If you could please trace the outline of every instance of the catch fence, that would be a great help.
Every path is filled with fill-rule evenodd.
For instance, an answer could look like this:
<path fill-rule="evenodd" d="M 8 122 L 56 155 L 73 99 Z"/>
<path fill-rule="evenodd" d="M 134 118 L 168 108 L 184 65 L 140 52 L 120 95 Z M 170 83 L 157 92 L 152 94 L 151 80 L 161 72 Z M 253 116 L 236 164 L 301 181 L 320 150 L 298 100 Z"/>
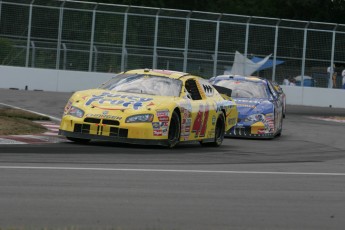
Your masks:
<path fill-rule="evenodd" d="M 97 72 L 117 72 L 139 68 L 153 68 L 174 70 L 192 73 L 208 78 L 221 74 L 231 69 L 236 51 L 255 61 L 272 54 L 270 59 L 263 68 L 253 74 L 255 75 L 274 80 L 281 84 L 284 78 L 303 76 L 306 85 L 310 76 L 315 87 L 332 87 L 331 74 L 327 72 L 327 68 L 335 63 L 336 81 L 336 88 L 341 88 L 341 72 L 345 67 L 345 25 L 338 24 L 225 14 L 169 9 L 72 1 L 40 0 L 0 0 L 0 65 Z"/>

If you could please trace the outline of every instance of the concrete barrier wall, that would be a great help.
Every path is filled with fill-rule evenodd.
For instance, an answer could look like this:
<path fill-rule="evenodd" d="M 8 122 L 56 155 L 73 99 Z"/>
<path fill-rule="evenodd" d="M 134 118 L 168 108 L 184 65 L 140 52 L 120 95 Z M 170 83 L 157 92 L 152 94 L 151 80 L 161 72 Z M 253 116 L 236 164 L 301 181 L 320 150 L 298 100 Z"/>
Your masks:
<path fill-rule="evenodd" d="M 110 79 L 114 74 L 106 73 L 85 72 L 77 71 L 71 71 L 55 70 L 32 68 L 14 67 L 4 66 L 0 66 L 0 88 L 14 88 L 23 89 L 27 86 L 29 90 L 42 90 L 47 91 L 70 92 L 87 89 L 94 88 L 100 85 L 104 82 Z"/>
<path fill-rule="evenodd" d="M 310 87 L 288 86 L 282 86 L 284 91 L 287 96 L 287 104 L 296 105 L 313 106 L 324 107 L 345 108 L 345 89 L 338 89 L 318 88 Z"/>
<path fill-rule="evenodd" d="M 87 89 L 94 88 L 100 85 L 111 78 L 114 74 L 106 73 L 85 72 L 77 71 L 49 70 L 47 69 L 29 68 L 17 67 L 0 66 L 0 88 L 17 88 L 23 90 L 27 86 L 29 90 L 42 90 L 47 91 L 70 92 Z M 345 108 L 345 90 L 339 89 L 315 88 L 310 87 L 288 86 L 282 86 L 283 89 L 287 96 L 287 104 L 324 107 Z"/>

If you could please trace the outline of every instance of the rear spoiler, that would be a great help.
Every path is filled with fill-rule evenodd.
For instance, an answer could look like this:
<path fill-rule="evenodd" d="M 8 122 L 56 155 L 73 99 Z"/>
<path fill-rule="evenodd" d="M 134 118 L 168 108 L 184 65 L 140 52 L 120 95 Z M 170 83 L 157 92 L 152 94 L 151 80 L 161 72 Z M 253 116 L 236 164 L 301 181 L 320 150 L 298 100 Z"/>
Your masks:
<path fill-rule="evenodd" d="M 221 94 L 226 96 L 227 97 L 231 97 L 232 91 L 231 89 L 225 87 L 214 85 L 212 86 Z M 224 98 L 227 99 L 229 98 Z"/>

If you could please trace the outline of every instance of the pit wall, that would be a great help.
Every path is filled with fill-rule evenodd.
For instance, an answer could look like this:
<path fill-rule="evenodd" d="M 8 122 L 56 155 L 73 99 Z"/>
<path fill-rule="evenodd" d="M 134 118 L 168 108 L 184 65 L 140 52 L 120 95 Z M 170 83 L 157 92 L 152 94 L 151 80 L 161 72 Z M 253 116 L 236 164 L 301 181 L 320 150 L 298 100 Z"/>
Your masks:
<path fill-rule="evenodd" d="M 69 92 L 94 88 L 109 80 L 114 74 L 108 73 L 85 72 L 77 71 L 52 70 L 48 69 L 28 68 L 4 66 L 0 66 L 0 88 L 13 88 L 21 90 L 41 90 L 46 91 Z M 314 88 L 312 87 L 286 86 L 282 86 L 287 98 L 287 104 L 298 105 L 324 107 L 345 108 L 345 90 L 341 89 Z"/>

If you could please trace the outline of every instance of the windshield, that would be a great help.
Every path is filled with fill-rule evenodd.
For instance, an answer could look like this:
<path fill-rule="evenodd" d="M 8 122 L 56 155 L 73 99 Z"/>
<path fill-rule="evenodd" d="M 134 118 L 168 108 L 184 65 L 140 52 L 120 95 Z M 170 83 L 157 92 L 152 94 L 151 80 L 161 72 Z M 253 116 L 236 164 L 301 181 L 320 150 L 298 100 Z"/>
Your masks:
<path fill-rule="evenodd" d="M 146 94 L 164 96 L 179 96 L 181 91 L 182 83 L 180 80 L 164 77 L 152 75 L 142 74 L 119 74 L 106 83 L 99 88 L 103 89 L 112 90 L 120 92 L 125 92 L 142 94 Z"/>
<path fill-rule="evenodd" d="M 264 83 L 260 82 L 254 82 L 246 81 L 240 80 L 242 81 L 234 80 L 221 80 L 216 83 L 216 85 L 225 87 L 231 89 L 232 89 L 232 97 L 237 98 L 268 98 L 268 94 L 265 86 Z"/>

